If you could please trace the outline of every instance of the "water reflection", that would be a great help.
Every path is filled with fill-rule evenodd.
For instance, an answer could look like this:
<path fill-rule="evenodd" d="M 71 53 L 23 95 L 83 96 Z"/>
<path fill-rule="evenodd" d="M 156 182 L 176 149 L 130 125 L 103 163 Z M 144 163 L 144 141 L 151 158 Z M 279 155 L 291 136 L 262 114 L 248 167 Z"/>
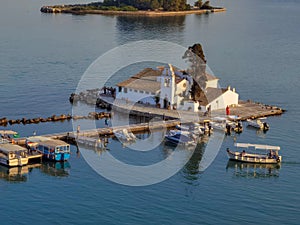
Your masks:
<path fill-rule="evenodd" d="M 0 165 L 0 179 L 2 179 L 9 182 L 26 182 L 27 180 L 27 174 L 31 172 L 33 168 L 37 168 L 41 166 L 41 164 L 30 164 L 32 165 L 28 165 L 20 167 L 8 167 Z"/>
<path fill-rule="evenodd" d="M 41 165 L 41 172 L 42 172 L 50 176 L 60 177 L 64 177 L 69 176 L 70 163 L 67 161 L 63 162 L 59 162 L 47 161 L 48 162 L 43 162 Z"/>
<path fill-rule="evenodd" d="M 205 150 L 205 143 L 203 142 L 199 143 L 198 143 L 192 156 L 188 162 L 184 167 L 182 171 L 183 175 L 184 178 L 186 179 L 185 182 L 191 185 L 195 184 L 194 182 L 198 180 L 200 171 L 199 173 L 200 162 L 202 158 L 203 154 Z"/>
<path fill-rule="evenodd" d="M 257 178 L 278 177 L 279 177 L 280 164 L 264 164 L 250 163 L 246 163 L 229 160 L 227 165 L 226 168 L 227 171 L 232 171 L 233 173 L 236 177 Z"/>
<path fill-rule="evenodd" d="M 266 133 L 267 135 L 268 130 L 264 130 L 255 128 L 250 126 L 247 126 L 247 130 L 251 131 L 255 131 L 257 136 L 261 138 L 266 138 Z"/>
<path fill-rule="evenodd" d="M 136 16 L 138 17 L 130 16 L 117 16 L 116 26 L 117 30 L 118 40 L 117 40 L 119 44 L 123 44 L 129 41 L 133 41 L 155 39 L 166 40 L 176 42 L 182 42 L 186 16 L 177 16 L 171 17 L 173 16 L 163 17 L 150 17 Z"/>

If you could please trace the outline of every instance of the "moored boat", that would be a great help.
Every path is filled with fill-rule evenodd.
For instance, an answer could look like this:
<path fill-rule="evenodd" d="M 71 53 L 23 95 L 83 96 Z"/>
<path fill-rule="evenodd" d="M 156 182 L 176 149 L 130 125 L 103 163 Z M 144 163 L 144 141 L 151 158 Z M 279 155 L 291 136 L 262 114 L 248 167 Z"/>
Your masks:
<path fill-rule="evenodd" d="M 127 132 L 129 131 L 126 129 L 122 129 L 124 130 L 118 130 L 114 131 L 114 135 L 120 140 L 123 141 L 134 141 L 136 140 L 136 136 L 131 132 Z"/>
<path fill-rule="evenodd" d="M 229 159 L 237 161 L 255 163 L 267 163 L 265 164 L 272 163 L 280 163 L 282 160 L 282 156 L 279 155 L 278 152 L 281 148 L 279 146 L 275 146 L 256 144 L 236 143 L 235 142 L 235 146 L 238 148 L 242 148 L 244 150 L 240 151 L 231 151 L 228 147 L 227 150 L 227 154 L 229 158 Z M 257 153 L 257 151 L 265 151 L 265 153 Z M 256 151 L 254 152 L 251 151 Z"/>
<path fill-rule="evenodd" d="M 19 138 L 20 136 L 18 132 L 11 130 L 0 130 L 0 134 L 2 139 L 6 139 L 10 141 L 13 139 L 11 138 Z"/>
<path fill-rule="evenodd" d="M 263 131 L 269 130 L 270 127 L 268 123 L 266 122 L 262 122 L 261 120 L 265 118 L 260 118 L 262 119 L 250 120 L 252 119 L 247 119 L 247 125 L 258 129 L 265 130 Z"/>
<path fill-rule="evenodd" d="M 195 134 L 200 135 L 204 134 L 205 131 L 204 126 L 199 125 L 201 124 L 195 123 L 190 123 L 188 124 L 184 124 L 186 125 L 180 124 L 181 125 L 176 125 L 176 129 L 186 132 L 191 132 Z"/>
<path fill-rule="evenodd" d="M 169 143 L 177 145 L 179 144 L 184 145 L 194 145 L 196 144 L 196 140 L 197 138 L 191 133 L 186 131 L 170 130 L 165 136 L 166 142 Z"/>
<path fill-rule="evenodd" d="M 4 140 L 2 140 L 2 141 L 0 144 L 0 163 L 6 166 L 12 167 L 15 166 L 21 166 L 26 165 L 28 164 L 28 160 L 27 149 L 18 145 L 13 144 L 8 142 Z"/>
<path fill-rule="evenodd" d="M 26 146 L 32 151 L 37 151 L 43 154 L 43 157 L 50 160 L 57 161 L 65 161 L 69 159 L 70 157 L 70 145 L 63 141 L 57 139 L 53 139 L 45 137 L 38 136 L 34 136 L 26 139 Z"/>

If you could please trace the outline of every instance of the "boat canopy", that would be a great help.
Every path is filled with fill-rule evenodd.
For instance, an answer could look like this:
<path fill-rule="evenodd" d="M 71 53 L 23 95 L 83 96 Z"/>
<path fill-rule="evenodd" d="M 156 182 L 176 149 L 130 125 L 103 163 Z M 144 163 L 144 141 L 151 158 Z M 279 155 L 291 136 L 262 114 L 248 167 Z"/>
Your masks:
<path fill-rule="evenodd" d="M 65 142 L 57 139 L 47 138 L 49 137 L 38 136 L 35 136 L 27 138 L 27 142 L 34 142 L 39 144 L 40 145 L 45 145 L 53 147 L 59 146 L 63 146 L 70 145 Z"/>
<path fill-rule="evenodd" d="M 256 149 L 269 150 L 274 150 L 279 151 L 280 149 L 280 147 L 278 146 L 264 145 L 260 144 L 256 144 L 242 143 L 235 143 L 235 146 L 239 148 L 247 148 L 252 147 Z"/>
<path fill-rule="evenodd" d="M 27 151 L 27 149 L 18 145 L 7 143 L 3 144 L 0 144 L 0 150 L 3 152 L 9 153 L 10 152 L 25 151 Z"/>
<path fill-rule="evenodd" d="M 14 135 L 19 134 L 17 132 L 10 130 L 0 130 L 0 134 L 2 135 L 6 135 L 4 134 L 9 135 Z"/>

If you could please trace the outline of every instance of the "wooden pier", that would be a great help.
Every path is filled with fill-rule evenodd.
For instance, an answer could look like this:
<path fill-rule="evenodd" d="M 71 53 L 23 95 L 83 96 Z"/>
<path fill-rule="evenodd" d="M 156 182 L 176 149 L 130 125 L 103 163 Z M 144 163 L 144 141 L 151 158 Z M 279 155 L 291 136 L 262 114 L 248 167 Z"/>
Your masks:
<path fill-rule="evenodd" d="M 42 135 L 42 136 L 56 139 L 60 139 L 72 144 L 83 144 L 88 146 L 99 147 L 103 146 L 102 138 L 112 137 L 115 131 L 123 130 L 125 129 L 130 132 L 134 133 L 151 131 L 152 130 L 161 130 L 164 128 L 172 128 L 181 123 L 195 122 L 204 124 L 204 121 L 211 120 L 215 117 L 224 116 L 225 114 L 224 110 L 218 110 L 214 111 L 209 115 L 205 115 L 201 112 L 170 110 L 157 108 L 142 104 L 131 104 L 125 101 L 120 100 L 114 101 L 113 97 L 109 97 L 104 99 L 108 104 L 112 104 L 113 110 L 132 115 L 150 118 L 148 119 L 156 118 L 156 121 L 150 120 L 150 122 L 126 125 L 126 126 L 107 127 L 90 130 L 83 130 L 78 133 L 74 131 Z M 227 119 L 234 121 L 243 121 L 248 119 L 252 119 L 277 115 L 284 113 L 284 110 L 278 107 L 265 105 L 260 103 L 256 103 L 249 101 L 240 101 L 239 105 L 230 107 L 230 117 Z M 21 145 L 25 145 L 25 138 L 14 139 L 17 144 Z"/>
<path fill-rule="evenodd" d="M 81 131 L 78 133 L 74 131 L 42 135 L 41 136 L 47 137 L 55 139 L 60 139 L 72 144 L 80 143 L 81 144 L 86 144 L 92 146 L 102 145 L 101 143 L 97 143 L 101 137 L 109 137 L 113 136 L 115 131 L 123 130 L 125 129 L 133 133 L 144 132 L 151 130 L 161 130 L 165 128 L 170 128 L 174 127 L 179 124 L 180 124 L 180 120 L 171 120 L 167 121 L 158 121 L 146 123 L 135 124 L 123 126 L 118 126 L 113 128 L 109 127 Z M 15 143 L 21 145 L 25 145 L 26 137 L 22 138 L 18 138 L 14 139 Z"/>

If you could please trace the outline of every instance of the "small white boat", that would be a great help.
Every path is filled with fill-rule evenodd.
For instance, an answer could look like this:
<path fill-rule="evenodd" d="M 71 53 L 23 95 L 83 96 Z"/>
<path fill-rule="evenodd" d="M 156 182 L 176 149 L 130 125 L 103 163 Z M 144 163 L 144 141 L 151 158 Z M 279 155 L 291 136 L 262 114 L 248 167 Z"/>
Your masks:
<path fill-rule="evenodd" d="M 210 123 L 210 124 L 212 127 L 212 128 L 217 130 L 226 131 L 226 124 L 231 123 L 224 117 L 214 117 Z"/>
<path fill-rule="evenodd" d="M 18 133 L 19 132 L 16 132 L 12 130 L 0 130 L 0 134 L 3 139 L 12 140 L 12 138 L 16 138 L 20 137 Z"/>
<path fill-rule="evenodd" d="M 13 144 L 9 143 L 5 140 L 0 143 L 0 163 L 6 166 L 12 167 L 15 166 L 23 166 L 28 164 L 28 153 L 27 155 L 28 150 L 25 148 L 18 145 Z"/>
<path fill-rule="evenodd" d="M 259 119 L 254 120 L 248 119 L 247 118 L 247 122 L 248 126 L 255 127 L 253 128 L 261 129 L 267 131 L 265 130 L 269 130 L 270 127 L 268 123 L 266 122 L 262 122 L 261 120 L 266 118 L 261 118 Z"/>
<path fill-rule="evenodd" d="M 197 140 L 197 137 L 193 133 L 186 131 L 174 130 L 170 130 L 165 136 L 166 142 L 169 143 L 177 145 L 179 144 L 182 145 L 195 145 Z"/>
<path fill-rule="evenodd" d="M 182 125 L 182 124 L 180 125 L 176 125 L 176 129 L 183 131 L 191 132 L 191 133 L 195 134 L 200 135 L 204 134 L 204 127 L 197 123 L 192 123 L 190 124 Z"/>
<path fill-rule="evenodd" d="M 136 140 L 136 136 L 131 132 L 127 132 L 129 131 L 126 129 L 122 129 L 124 130 L 120 130 L 114 131 L 114 135 L 120 140 L 127 141 L 134 141 Z"/>
<path fill-rule="evenodd" d="M 227 149 L 227 153 L 230 160 L 253 163 L 267 163 L 265 164 L 272 163 L 280 163 L 282 160 L 282 156 L 279 155 L 278 152 L 281 148 L 279 146 L 275 146 L 256 144 L 239 143 L 235 143 L 235 147 L 239 148 L 244 150 L 240 151 L 231 151 L 228 147 Z M 257 151 L 266 151 L 263 153 L 257 153 Z"/>

